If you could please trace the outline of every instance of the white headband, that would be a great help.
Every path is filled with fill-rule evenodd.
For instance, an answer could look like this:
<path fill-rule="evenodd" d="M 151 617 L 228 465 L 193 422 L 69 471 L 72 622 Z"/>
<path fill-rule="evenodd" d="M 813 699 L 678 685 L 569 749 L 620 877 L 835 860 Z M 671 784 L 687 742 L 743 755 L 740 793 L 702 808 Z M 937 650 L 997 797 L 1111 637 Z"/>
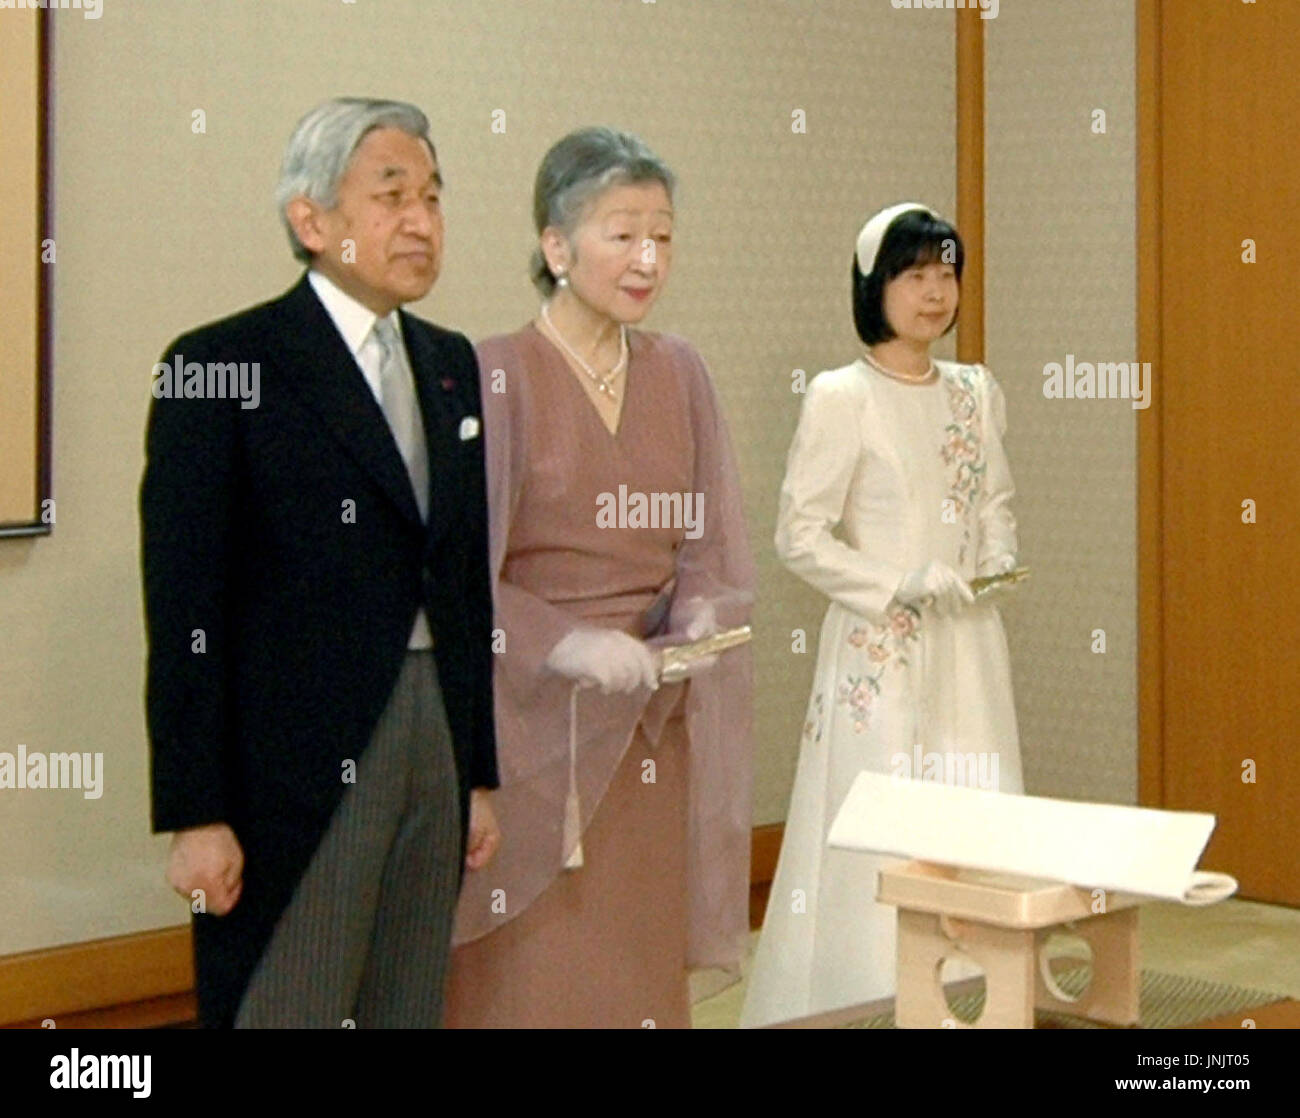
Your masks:
<path fill-rule="evenodd" d="M 913 211 L 922 211 L 937 219 L 938 215 L 928 207 L 919 203 L 912 202 L 897 204 L 886 208 L 873 215 L 863 226 L 858 236 L 856 246 L 856 257 L 858 268 L 864 276 L 874 270 L 881 243 L 886 232 L 893 221 L 903 214 Z"/>

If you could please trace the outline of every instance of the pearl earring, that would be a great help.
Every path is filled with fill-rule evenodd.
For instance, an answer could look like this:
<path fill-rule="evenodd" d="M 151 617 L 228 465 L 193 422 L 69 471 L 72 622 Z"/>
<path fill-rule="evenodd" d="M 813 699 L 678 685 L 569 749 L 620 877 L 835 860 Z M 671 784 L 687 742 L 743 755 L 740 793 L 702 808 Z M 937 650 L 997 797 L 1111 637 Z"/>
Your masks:
<path fill-rule="evenodd" d="M 569 282 L 566 274 L 560 273 L 556 278 L 556 285 L 559 287 L 567 287 Z"/>

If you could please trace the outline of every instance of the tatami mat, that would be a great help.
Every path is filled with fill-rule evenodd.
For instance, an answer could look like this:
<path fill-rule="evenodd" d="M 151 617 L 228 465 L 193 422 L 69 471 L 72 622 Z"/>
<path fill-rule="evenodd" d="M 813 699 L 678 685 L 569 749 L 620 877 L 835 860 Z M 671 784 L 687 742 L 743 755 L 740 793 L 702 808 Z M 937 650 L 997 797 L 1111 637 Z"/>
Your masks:
<path fill-rule="evenodd" d="M 1273 992 L 1300 999 L 1300 910 L 1232 899 L 1209 907 L 1197 908 L 1155 901 L 1143 907 L 1140 918 L 1141 962 L 1143 969 Z M 740 982 L 694 1006 L 693 1023 L 696 1028 L 736 1028 L 744 998 L 745 978 Z M 755 931 L 750 938 L 750 958 L 759 937 Z M 748 974 L 748 957 L 743 971 Z"/>

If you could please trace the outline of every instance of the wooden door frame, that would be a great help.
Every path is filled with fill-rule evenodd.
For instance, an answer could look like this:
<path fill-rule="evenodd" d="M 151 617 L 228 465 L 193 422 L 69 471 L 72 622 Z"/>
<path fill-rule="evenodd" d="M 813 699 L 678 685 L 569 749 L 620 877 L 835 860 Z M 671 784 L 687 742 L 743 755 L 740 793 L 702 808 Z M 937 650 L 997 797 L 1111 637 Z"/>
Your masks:
<path fill-rule="evenodd" d="M 956 221 L 966 253 L 961 286 L 961 312 L 957 327 L 957 360 L 964 363 L 982 363 L 985 359 L 985 63 L 984 21 L 978 8 L 955 10 L 956 54 Z"/>
<path fill-rule="evenodd" d="M 1136 183 L 1137 342 L 1139 359 L 1154 369 L 1152 406 L 1137 412 L 1138 608 L 1137 625 L 1138 715 L 1138 803 L 1151 807 L 1164 807 L 1164 680 L 1162 482 L 1163 377 L 1161 319 L 1161 56 L 1162 0 L 1138 0 L 1136 12 Z"/>

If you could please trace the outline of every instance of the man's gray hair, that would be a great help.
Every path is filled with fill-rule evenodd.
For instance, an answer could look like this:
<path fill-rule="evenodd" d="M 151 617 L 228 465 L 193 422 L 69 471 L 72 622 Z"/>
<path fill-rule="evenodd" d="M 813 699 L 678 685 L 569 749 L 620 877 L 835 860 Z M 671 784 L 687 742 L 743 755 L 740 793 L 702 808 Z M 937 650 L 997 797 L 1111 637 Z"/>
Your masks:
<path fill-rule="evenodd" d="M 378 128 L 395 128 L 426 142 L 436 163 L 436 151 L 429 135 L 429 121 L 420 109 L 410 103 L 364 98 L 335 98 L 318 106 L 305 115 L 297 125 L 286 149 L 275 194 L 275 202 L 295 258 L 309 264 L 313 256 L 298 239 L 287 217 L 287 205 L 295 197 L 304 196 L 327 209 L 337 204 L 337 188 L 357 148 L 368 133 Z"/>
<path fill-rule="evenodd" d="M 568 238 L 573 233 L 585 209 L 592 200 L 610 186 L 655 181 L 662 183 L 671 201 L 676 181 L 673 172 L 645 143 L 632 134 L 605 127 L 591 127 L 572 132 L 560 140 L 546 153 L 538 170 L 534 188 L 534 221 L 539 235 L 549 226 L 557 226 Z M 556 282 L 539 247 L 533 253 L 529 273 L 535 286 L 547 297 L 555 290 Z"/>

